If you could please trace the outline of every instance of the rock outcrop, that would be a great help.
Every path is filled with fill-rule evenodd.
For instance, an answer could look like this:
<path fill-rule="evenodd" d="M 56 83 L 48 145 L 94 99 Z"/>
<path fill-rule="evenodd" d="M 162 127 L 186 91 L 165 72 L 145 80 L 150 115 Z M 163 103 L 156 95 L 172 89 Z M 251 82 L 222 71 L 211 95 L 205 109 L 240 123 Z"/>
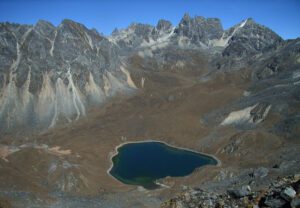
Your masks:
<path fill-rule="evenodd" d="M 51 23 L 44 21 L 40 21 L 35 25 L 22 25 L 6 23 L 1 23 L 0 28 L 1 33 L 0 36 L 1 51 L 0 58 L 0 116 L 1 130 L 10 130 L 20 127 L 34 127 L 45 128 L 54 126 L 59 119 L 70 121 L 76 119 L 85 114 L 87 107 L 91 105 L 99 105 L 107 98 L 119 92 L 129 91 L 131 88 L 126 81 L 129 74 L 121 70 L 121 63 L 116 51 L 116 47 L 104 37 L 100 35 L 94 30 L 90 30 L 81 24 L 68 20 L 64 20 L 58 27 L 54 27 Z"/>
<path fill-rule="evenodd" d="M 191 188 L 187 190 L 175 197 L 165 202 L 160 206 L 163 208 L 180 208 L 187 207 L 191 208 L 196 207 L 215 208 L 230 207 L 273 207 L 271 208 L 289 207 L 294 208 L 299 207 L 300 181 L 298 177 L 290 176 L 292 177 L 280 178 L 272 182 L 266 189 L 251 191 L 250 186 L 241 187 L 222 193 L 218 193 L 212 192 L 198 188 Z"/>

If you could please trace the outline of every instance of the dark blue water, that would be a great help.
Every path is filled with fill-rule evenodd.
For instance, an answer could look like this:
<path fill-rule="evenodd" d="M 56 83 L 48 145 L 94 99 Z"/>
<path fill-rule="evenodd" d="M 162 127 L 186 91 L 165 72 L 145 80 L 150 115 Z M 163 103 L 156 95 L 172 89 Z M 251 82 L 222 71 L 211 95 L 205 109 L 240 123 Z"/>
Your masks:
<path fill-rule="evenodd" d="M 112 158 L 113 163 L 113 167 L 110 171 L 110 174 L 125 184 L 140 185 L 148 189 L 156 188 L 155 180 L 169 176 L 176 177 L 189 175 L 197 168 L 206 165 L 216 165 L 217 161 L 213 158 L 208 156 L 193 152 L 172 147 L 160 142 L 144 142 L 142 143 L 130 143 L 124 145 L 118 149 L 119 153 Z"/>

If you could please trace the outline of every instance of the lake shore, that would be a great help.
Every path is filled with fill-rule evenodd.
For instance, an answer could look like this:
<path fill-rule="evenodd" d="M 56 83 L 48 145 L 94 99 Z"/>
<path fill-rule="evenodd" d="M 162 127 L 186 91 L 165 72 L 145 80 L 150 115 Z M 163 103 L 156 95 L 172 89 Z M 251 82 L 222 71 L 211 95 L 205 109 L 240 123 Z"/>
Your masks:
<path fill-rule="evenodd" d="M 160 140 L 142 140 L 138 141 L 127 141 L 120 144 L 115 147 L 113 152 L 110 152 L 109 155 L 110 166 L 108 170 L 107 169 L 107 174 L 115 180 L 122 184 L 124 184 L 112 175 L 111 176 L 110 172 L 113 167 L 113 157 L 117 155 L 119 152 L 119 148 L 120 148 L 125 145 L 129 144 L 142 143 L 154 142 L 161 143 L 173 148 L 184 150 L 192 152 L 203 155 L 209 157 L 213 158 L 217 163 L 216 166 L 219 167 L 220 167 L 222 163 L 221 162 L 216 156 L 198 151 L 188 148 L 180 147 L 173 145 L 167 143 L 167 142 Z M 166 185 L 162 184 L 157 184 L 163 187 Z"/>

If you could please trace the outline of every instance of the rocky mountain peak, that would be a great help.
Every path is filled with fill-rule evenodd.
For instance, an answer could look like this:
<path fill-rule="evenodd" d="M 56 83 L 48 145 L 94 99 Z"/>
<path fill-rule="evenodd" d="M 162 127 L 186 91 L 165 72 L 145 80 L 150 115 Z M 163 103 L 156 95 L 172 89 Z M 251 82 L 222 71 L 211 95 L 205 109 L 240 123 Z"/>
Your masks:
<path fill-rule="evenodd" d="M 60 30 L 66 30 L 75 32 L 79 30 L 87 30 L 87 28 L 82 24 L 81 24 L 69 19 L 64 19 L 60 24 L 58 27 Z"/>
<path fill-rule="evenodd" d="M 136 35 L 142 37 L 146 37 L 152 30 L 153 28 L 154 27 L 148 24 L 136 23 L 134 23 L 129 26 L 129 29 L 133 30 Z"/>
<path fill-rule="evenodd" d="M 79 23 L 78 23 L 70 19 L 63 19 L 60 24 L 61 25 L 70 25 L 81 24 Z"/>
<path fill-rule="evenodd" d="M 34 27 L 35 30 L 43 35 L 48 37 L 52 35 L 53 31 L 56 29 L 54 25 L 51 23 L 47 21 L 43 20 L 39 20 Z"/>
<path fill-rule="evenodd" d="M 201 16 L 196 16 L 192 18 L 187 14 L 184 15 L 184 16 L 177 27 L 175 32 L 180 36 L 186 37 L 187 38 L 191 40 L 192 44 L 199 45 L 203 45 L 201 44 L 207 45 L 209 44 L 209 40 L 216 39 L 220 38 L 221 37 L 223 33 L 223 29 L 220 20 L 216 18 L 205 18 Z"/>
<path fill-rule="evenodd" d="M 181 20 L 181 23 L 185 23 L 190 21 L 191 18 L 189 14 L 187 13 L 186 12 Z"/>
<path fill-rule="evenodd" d="M 257 24 L 255 20 L 253 19 L 255 18 L 249 17 L 248 18 L 242 21 L 243 23 L 245 20 L 246 24 Z"/>
<path fill-rule="evenodd" d="M 223 55 L 228 56 L 232 55 L 240 57 L 242 56 L 254 54 L 263 52 L 267 50 L 274 49 L 284 40 L 278 35 L 270 29 L 266 27 L 255 22 L 251 17 L 245 20 L 226 31 L 223 37 L 226 37 L 228 41 L 228 47 L 223 51 Z"/>
<path fill-rule="evenodd" d="M 115 28 L 112 32 L 111 34 L 112 36 L 118 34 L 119 33 L 119 29 L 117 28 Z"/>
<path fill-rule="evenodd" d="M 120 48 L 122 52 L 126 53 L 130 51 L 135 50 L 141 46 L 144 42 L 149 43 L 152 38 L 155 28 L 154 26 L 148 24 L 138 23 L 131 23 L 128 28 L 118 30 L 118 29 L 113 31 L 111 36 L 108 38 L 111 42 L 115 44 Z"/>
<path fill-rule="evenodd" d="M 160 19 L 157 24 L 156 29 L 159 31 L 165 31 L 163 32 L 167 31 L 170 31 L 172 28 L 172 23 L 169 21 L 162 19 Z"/>
<path fill-rule="evenodd" d="M 54 28 L 55 27 L 51 22 L 44 20 L 41 19 L 39 20 L 38 21 L 35 26 L 35 27 L 39 27 L 46 26 Z"/>

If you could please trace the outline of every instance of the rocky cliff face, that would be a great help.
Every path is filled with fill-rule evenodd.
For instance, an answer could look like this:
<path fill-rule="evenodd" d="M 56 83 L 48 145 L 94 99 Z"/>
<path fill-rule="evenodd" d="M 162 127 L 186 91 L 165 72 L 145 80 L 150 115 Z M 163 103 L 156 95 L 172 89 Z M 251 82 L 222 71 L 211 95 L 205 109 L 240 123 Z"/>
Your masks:
<path fill-rule="evenodd" d="M 121 54 L 127 56 L 131 52 L 135 52 L 147 48 L 156 47 L 160 48 L 165 46 L 168 42 L 170 37 L 174 34 L 174 28 L 170 22 L 166 20 L 159 20 L 156 27 L 147 24 L 135 23 L 131 24 L 128 28 L 119 30 L 115 30 L 109 38 L 109 40 L 117 46 L 120 50 Z"/>
<path fill-rule="evenodd" d="M 184 68 L 188 66 L 192 68 L 201 63 L 207 62 L 211 71 L 239 69 L 250 67 L 254 68 L 252 77 L 257 80 L 266 78 L 281 71 L 287 65 L 297 68 L 299 64 L 299 57 L 298 42 L 284 41 L 275 33 L 269 29 L 256 23 L 251 19 L 247 19 L 227 30 L 223 30 L 220 20 L 215 18 L 191 17 L 186 13 L 179 24 L 174 27 L 168 20 L 159 20 L 156 26 L 137 23 L 131 24 L 128 28 L 114 31 L 110 37 L 104 37 L 94 30 L 89 30 L 84 25 L 65 19 L 57 28 L 47 21 L 40 21 L 35 25 L 24 25 L 5 23 L 0 23 L 0 93 L 0 115 L 1 129 L 13 129 L 17 127 L 53 127 L 58 120 L 71 121 L 85 114 L 88 106 L 101 104 L 108 97 L 120 92 L 129 91 L 135 87 L 123 61 L 136 55 L 141 57 L 148 64 L 153 64 L 153 68 L 164 69 Z"/>
<path fill-rule="evenodd" d="M 268 28 L 258 24 L 251 18 L 245 20 L 227 30 L 224 30 L 219 19 L 215 18 L 206 18 L 199 16 L 191 17 L 186 13 L 178 25 L 175 27 L 168 21 L 160 19 L 156 27 L 145 24 L 131 24 L 128 28 L 120 30 L 115 30 L 110 38 L 112 42 L 116 43 L 119 47 L 129 49 L 140 49 L 155 45 L 168 45 L 186 48 L 209 49 L 219 47 L 223 48 L 222 52 L 222 56 L 236 56 L 238 57 L 260 53 L 276 48 L 283 40 L 278 35 Z"/>
<path fill-rule="evenodd" d="M 238 69 L 253 64 L 258 56 L 265 56 L 266 53 L 271 53 L 285 44 L 281 37 L 268 28 L 257 23 L 251 18 L 245 20 L 227 30 L 224 30 L 219 19 L 215 18 L 206 18 L 199 16 L 191 17 L 186 13 L 177 26 L 173 26 L 170 22 L 161 19 L 155 27 L 150 25 L 142 24 L 131 24 L 128 28 L 114 31 L 109 39 L 119 50 L 120 54 L 127 56 L 137 53 L 143 58 L 154 58 L 161 61 L 161 57 L 170 50 L 184 51 L 185 50 L 194 50 L 206 54 L 209 58 L 212 70 L 219 69 Z"/>
<path fill-rule="evenodd" d="M 176 35 L 177 40 L 178 38 L 178 44 L 181 44 L 183 47 L 186 44 L 190 46 L 193 45 L 200 46 L 204 47 L 209 45 L 211 40 L 213 40 L 221 38 L 223 33 L 223 29 L 220 20 L 216 18 L 206 18 L 199 16 L 192 18 L 187 14 L 184 15 L 184 16 L 177 27 L 175 31 Z"/>
<path fill-rule="evenodd" d="M 265 27 L 256 23 L 251 19 L 246 19 L 246 20 L 230 29 L 224 33 L 223 38 L 227 39 L 229 38 L 226 49 L 222 53 L 223 56 L 235 56 L 240 57 L 247 56 L 264 53 L 269 50 L 276 49 L 283 40 L 275 33 L 268 28 Z"/>
<path fill-rule="evenodd" d="M 170 21 L 164 20 L 159 20 L 155 27 L 150 25 L 144 24 L 131 24 L 128 28 L 120 30 L 115 30 L 112 35 L 109 39 L 117 45 L 122 49 L 131 50 L 139 50 L 147 48 L 153 50 L 164 48 L 168 46 L 176 46 L 182 48 L 202 48 L 206 49 L 211 46 L 211 41 L 220 39 L 224 31 L 223 30 L 220 20 L 216 18 L 206 18 L 198 16 L 192 18 L 186 13 L 176 28 L 172 25 Z"/>
<path fill-rule="evenodd" d="M 0 59 L 0 89 L 0 114 L 1 130 L 5 130 L 13 129 L 17 127 L 53 127 L 59 119 L 70 121 L 76 119 L 85 114 L 87 106 L 101 104 L 105 99 L 119 92 L 129 91 L 134 86 L 130 86 L 127 82 L 129 74 L 126 69 L 122 67 L 116 51 L 116 47 L 105 38 L 93 30 L 89 30 L 84 26 L 69 20 L 64 20 L 58 27 L 54 27 L 51 23 L 44 21 L 40 21 L 35 25 L 23 25 L 4 23 L 0 24 L 0 42 L 1 46 Z"/>

